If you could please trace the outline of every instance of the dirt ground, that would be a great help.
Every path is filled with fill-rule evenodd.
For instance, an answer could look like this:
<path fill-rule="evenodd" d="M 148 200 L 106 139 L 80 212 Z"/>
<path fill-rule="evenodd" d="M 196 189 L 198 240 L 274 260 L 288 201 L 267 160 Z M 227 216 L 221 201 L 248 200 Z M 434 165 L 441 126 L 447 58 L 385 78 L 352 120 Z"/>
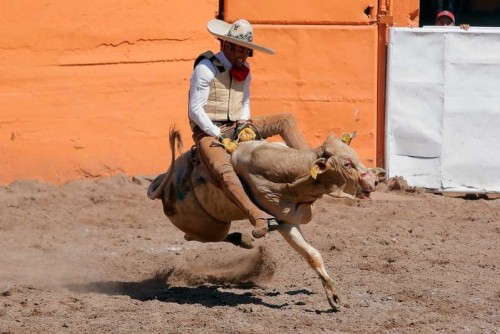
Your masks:
<path fill-rule="evenodd" d="M 316 203 L 316 219 L 302 228 L 306 239 L 322 253 L 330 274 L 336 281 L 348 306 L 336 313 L 330 311 L 320 280 L 301 258 L 274 232 L 257 242 L 257 248 L 246 250 L 224 243 L 205 244 L 184 241 L 183 234 L 173 226 L 163 214 L 160 201 L 151 201 L 145 196 L 149 178 L 118 176 L 106 179 L 77 181 L 58 187 L 35 181 L 19 181 L 0 189 L 0 333 L 433 333 L 500 333 L 500 199 L 451 197 L 426 193 L 405 186 L 404 180 L 390 179 L 379 186 L 371 201 L 362 201 L 353 205 L 326 197 Z M 249 221 L 233 223 L 233 230 L 251 232 Z"/>

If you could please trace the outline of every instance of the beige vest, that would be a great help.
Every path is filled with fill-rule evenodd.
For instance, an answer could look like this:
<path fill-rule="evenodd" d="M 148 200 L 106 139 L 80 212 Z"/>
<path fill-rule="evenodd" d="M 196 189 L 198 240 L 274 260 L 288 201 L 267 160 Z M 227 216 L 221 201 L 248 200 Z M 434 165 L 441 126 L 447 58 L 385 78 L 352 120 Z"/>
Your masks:
<path fill-rule="evenodd" d="M 210 89 L 207 102 L 204 107 L 205 112 L 212 121 L 236 121 L 241 118 L 243 103 L 244 87 L 245 81 L 238 81 L 232 78 L 228 69 L 224 67 L 221 61 L 215 57 L 211 51 L 207 51 L 199 56 L 195 62 L 195 66 L 204 58 L 208 59 L 212 62 L 216 69 L 216 75 L 210 84 Z"/>

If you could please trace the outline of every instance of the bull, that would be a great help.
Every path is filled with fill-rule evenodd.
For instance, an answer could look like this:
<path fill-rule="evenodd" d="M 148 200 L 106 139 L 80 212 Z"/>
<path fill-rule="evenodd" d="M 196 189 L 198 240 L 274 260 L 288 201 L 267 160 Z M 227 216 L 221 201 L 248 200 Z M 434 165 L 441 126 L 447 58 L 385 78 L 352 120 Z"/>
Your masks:
<path fill-rule="evenodd" d="M 333 280 L 328 274 L 321 254 L 304 239 L 300 226 L 311 222 L 314 202 L 326 194 L 353 199 L 355 195 L 367 195 L 375 189 L 376 176 L 364 167 L 358 158 L 354 150 L 345 143 L 330 134 L 325 142 L 317 148 L 308 150 L 297 150 L 280 143 L 273 143 L 265 141 L 252 141 L 240 143 L 237 150 L 232 154 L 231 162 L 251 199 L 264 210 L 275 216 L 280 223 L 277 230 L 292 248 L 300 254 L 320 278 L 326 293 L 327 299 L 332 309 L 336 311 L 341 307 L 341 300 Z M 237 232 L 229 233 L 232 221 L 246 219 L 243 212 L 227 198 L 223 192 L 211 179 L 203 164 L 198 159 L 194 148 L 175 159 L 176 145 L 179 152 L 182 148 L 182 141 L 179 131 L 172 127 L 169 137 L 171 153 L 171 165 L 167 172 L 156 177 L 149 187 L 147 195 L 151 199 L 161 199 L 164 213 L 175 226 L 186 234 L 184 238 L 189 241 L 210 242 L 229 242 L 240 247 L 253 248 L 253 239 L 249 234 Z"/>

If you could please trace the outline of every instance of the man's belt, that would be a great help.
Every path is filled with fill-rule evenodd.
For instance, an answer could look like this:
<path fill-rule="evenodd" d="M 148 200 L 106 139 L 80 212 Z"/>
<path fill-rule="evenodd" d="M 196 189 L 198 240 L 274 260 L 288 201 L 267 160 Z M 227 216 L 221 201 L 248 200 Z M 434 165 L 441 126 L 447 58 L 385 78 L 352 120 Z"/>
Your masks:
<path fill-rule="evenodd" d="M 234 124 L 236 122 L 232 121 L 213 121 L 213 124 L 219 127 L 226 125 L 226 126 L 230 126 Z"/>

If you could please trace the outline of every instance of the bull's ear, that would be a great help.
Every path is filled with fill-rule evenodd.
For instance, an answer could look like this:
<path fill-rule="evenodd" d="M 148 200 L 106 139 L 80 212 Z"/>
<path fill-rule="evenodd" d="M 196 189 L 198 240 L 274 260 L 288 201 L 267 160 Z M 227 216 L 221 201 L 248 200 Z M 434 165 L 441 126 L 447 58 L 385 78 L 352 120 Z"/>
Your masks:
<path fill-rule="evenodd" d="M 322 158 L 318 159 L 313 163 L 311 167 L 310 174 L 313 179 L 317 179 L 317 176 L 322 173 L 327 169 L 327 161 L 325 158 Z"/>
<path fill-rule="evenodd" d="M 386 180 L 387 179 L 387 175 L 386 171 L 382 168 L 381 167 L 378 167 L 374 168 L 369 168 L 369 171 L 374 174 L 377 178 L 378 183 L 379 182 L 382 182 Z"/>

